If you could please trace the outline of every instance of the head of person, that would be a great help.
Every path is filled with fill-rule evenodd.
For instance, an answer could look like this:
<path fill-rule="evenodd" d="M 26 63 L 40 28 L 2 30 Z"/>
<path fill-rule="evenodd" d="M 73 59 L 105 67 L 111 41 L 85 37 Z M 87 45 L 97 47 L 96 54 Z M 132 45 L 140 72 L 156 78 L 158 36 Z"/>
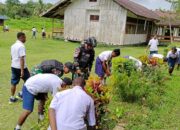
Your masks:
<path fill-rule="evenodd" d="M 57 75 L 59 77 L 60 77 L 64 74 L 63 73 L 60 69 L 56 68 L 55 68 L 51 70 L 52 72 L 50 73 Z"/>
<path fill-rule="evenodd" d="M 174 55 L 177 51 L 177 48 L 176 47 L 172 47 L 172 52 Z"/>
<path fill-rule="evenodd" d="M 73 72 L 74 68 L 74 64 L 70 62 L 66 62 L 64 65 L 64 73 L 66 74 L 70 72 Z"/>
<path fill-rule="evenodd" d="M 27 42 L 26 41 L 26 37 L 25 33 L 21 32 L 20 32 L 18 33 L 17 34 L 17 39 L 23 43 Z"/>
<path fill-rule="evenodd" d="M 97 39 L 96 41 L 95 37 L 90 37 L 84 40 L 85 46 L 85 47 L 87 50 L 91 50 L 97 46 Z"/>
<path fill-rule="evenodd" d="M 157 39 L 157 35 L 156 35 L 152 38 Z"/>
<path fill-rule="evenodd" d="M 84 88 L 86 84 L 84 79 L 81 77 L 79 77 L 73 80 L 73 86 L 79 86 L 83 88 Z"/>
<path fill-rule="evenodd" d="M 120 56 L 120 49 L 114 49 L 112 53 L 112 58 Z"/>
<path fill-rule="evenodd" d="M 63 82 L 61 86 L 63 88 L 68 87 L 66 86 L 71 86 L 72 84 L 72 80 L 70 78 L 66 77 L 63 79 L 62 78 Z"/>

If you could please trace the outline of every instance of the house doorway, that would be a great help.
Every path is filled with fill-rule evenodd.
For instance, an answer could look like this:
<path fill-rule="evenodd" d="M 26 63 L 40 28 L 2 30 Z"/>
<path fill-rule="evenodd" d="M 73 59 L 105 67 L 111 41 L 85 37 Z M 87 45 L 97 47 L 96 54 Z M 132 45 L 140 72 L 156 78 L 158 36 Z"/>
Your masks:
<path fill-rule="evenodd" d="M 94 37 L 98 38 L 99 33 L 100 19 L 100 14 L 99 16 L 100 12 L 99 10 L 87 10 L 86 17 L 86 24 L 85 33 L 86 31 L 85 36 L 85 38 L 90 37 Z"/>
<path fill-rule="evenodd" d="M 170 40 L 170 29 L 166 29 L 165 32 L 165 36 L 168 36 L 164 38 L 166 39 L 164 40 Z"/>

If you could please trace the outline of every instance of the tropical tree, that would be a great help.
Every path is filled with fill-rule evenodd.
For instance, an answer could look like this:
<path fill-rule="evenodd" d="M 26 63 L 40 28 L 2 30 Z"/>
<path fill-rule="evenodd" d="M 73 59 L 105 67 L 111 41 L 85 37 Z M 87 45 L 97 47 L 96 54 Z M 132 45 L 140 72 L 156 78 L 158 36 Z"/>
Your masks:
<path fill-rule="evenodd" d="M 171 23 L 173 19 L 172 18 L 173 16 L 171 15 L 174 15 L 173 12 L 178 13 L 180 13 L 180 0 L 165 0 L 171 3 L 171 6 L 169 15 L 168 19 L 169 23 L 170 32 L 171 44 L 173 42 L 172 29 L 172 23 Z M 180 19 L 179 15 L 177 15 L 177 19 Z"/>

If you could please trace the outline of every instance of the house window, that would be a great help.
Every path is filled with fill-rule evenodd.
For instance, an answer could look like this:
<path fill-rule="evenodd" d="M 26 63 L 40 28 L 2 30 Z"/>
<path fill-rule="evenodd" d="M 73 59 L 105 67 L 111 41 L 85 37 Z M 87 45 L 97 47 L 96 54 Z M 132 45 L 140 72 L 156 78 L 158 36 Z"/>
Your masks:
<path fill-rule="evenodd" d="M 97 2 L 97 0 L 89 0 L 89 2 Z"/>
<path fill-rule="evenodd" d="M 98 22 L 99 20 L 99 15 L 90 15 L 90 21 L 93 21 Z"/>

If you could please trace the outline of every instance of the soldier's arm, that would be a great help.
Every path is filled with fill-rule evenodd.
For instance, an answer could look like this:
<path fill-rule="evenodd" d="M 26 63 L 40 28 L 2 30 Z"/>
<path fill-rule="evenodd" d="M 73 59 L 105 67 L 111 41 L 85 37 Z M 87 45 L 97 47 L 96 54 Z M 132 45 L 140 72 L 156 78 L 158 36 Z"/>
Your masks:
<path fill-rule="evenodd" d="M 74 57 L 74 64 L 77 70 L 79 67 L 79 57 L 81 52 L 80 48 L 78 48 L 75 50 Z"/>
<path fill-rule="evenodd" d="M 93 50 L 90 60 L 89 67 L 90 72 L 91 71 L 95 57 L 95 51 Z"/>

